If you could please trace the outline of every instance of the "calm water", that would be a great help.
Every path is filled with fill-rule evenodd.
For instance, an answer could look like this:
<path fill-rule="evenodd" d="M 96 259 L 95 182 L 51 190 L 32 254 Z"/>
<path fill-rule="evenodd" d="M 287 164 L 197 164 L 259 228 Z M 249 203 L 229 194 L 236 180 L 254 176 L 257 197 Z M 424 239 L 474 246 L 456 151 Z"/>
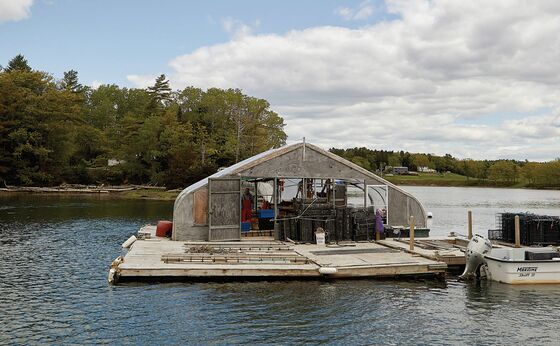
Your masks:
<path fill-rule="evenodd" d="M 467 235 L 467 211 L 471 210 L 473 214 L 473 231 L 487 236 L 487 230 L 495 228 L 496 214 L 506 211 L 521 212 L 530 212 L 542 215 L 560 215 L 560 191 L 515 189 L 485 188 L 437 187 L 417 187 L 407 186 L 403 188 L 418 198 L 428 212 L 432 212 L 434 217 L 430 222 L 431 235 L 447 235 L 451 231 L 461 234 Z"/>
<path fill-rule="evenodd" d="M 323 282 L 318 281 L 286 282 L 131 284 L 113 287 L 106 284 L 108 264 L 121 252 L 119 245 L 142 225 L 171 217 L 172 202 L 106 200 L 91 198 L 0 198 L 0 344 L 80 344 L 103 343 L 130 344 L 296 344 L 301 343 L 324 344 L 559 344 L 560 288 L 555 286 L 532 286 L 514 287 L 493 283 L 458 283 L 452 276 L 446 284 L 429 281 L 382 281 L 370 280 Z M 407 187 L 434 213 L 433 233 L 444 234 L 451 230 L 460 231 L 466 224 L 466 208 L 472 209 L 482 230 L 493 224 L 495 211 L 525 210 L 560 215 L 560 192 L 492 189 Z"/>

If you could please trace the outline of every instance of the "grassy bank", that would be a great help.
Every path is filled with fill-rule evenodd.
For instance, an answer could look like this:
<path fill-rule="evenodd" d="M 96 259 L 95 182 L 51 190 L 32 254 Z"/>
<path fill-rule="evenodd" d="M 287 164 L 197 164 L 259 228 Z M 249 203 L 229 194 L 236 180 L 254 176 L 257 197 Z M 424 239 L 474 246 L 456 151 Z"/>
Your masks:
<path fill-rule="evenodd" d="M 78 188 L 74 187 L 70 188 L 60 187 L 53 188 L 41 187 L 10 187 L 10 188 L 0 188 L 0 196 L 21 195 L 30 194 L 60 196 L 94 196 L 104 198 L 133 199 L 164 200 L 171 201 L 175 199 L 182 189 L 170 190 L 166 190 L 165 188 L 141 187 L 115 188 L 117 189 L 98 187 Z"/>
<path fill-rule="evenodd" d="M 139 199 L 162 200 L 175 200 L 177 196 L 180 192 L 180 190 L 164 190 L 142 189 L 137 189 L 139 190 L 134 190 L 115 193 L 111 193 L 109 194 L 118 198 L 131 199 Z"/>
<path fill-rule="evenodd" d="M 446 173 L 442 174 L 432 173 L 419 173 L 419 175 L 404 175 L 384 176 L 385 179 L 397 185 L 429 186 L 443 186 L 466 187 L 470 186 L 477 187 L 504 187 L 519 188 L 526 187 L 526 185 L 522 183 L 510 184 L 510 183 L 476 179 L 453 173 Z"/>

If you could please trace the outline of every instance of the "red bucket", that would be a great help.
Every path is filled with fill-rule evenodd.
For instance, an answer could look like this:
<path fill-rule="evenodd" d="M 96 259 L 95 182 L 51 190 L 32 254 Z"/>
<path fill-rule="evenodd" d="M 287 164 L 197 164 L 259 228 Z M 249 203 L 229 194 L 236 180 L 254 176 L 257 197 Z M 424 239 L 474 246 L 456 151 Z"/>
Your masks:
<path fill-rule="evenodd" d="M 158 221 L 156 229 L 156 236 L 159 237 L 166 237 L 171 236 L 172 226 L 173 223 L 170 221 Z"/>

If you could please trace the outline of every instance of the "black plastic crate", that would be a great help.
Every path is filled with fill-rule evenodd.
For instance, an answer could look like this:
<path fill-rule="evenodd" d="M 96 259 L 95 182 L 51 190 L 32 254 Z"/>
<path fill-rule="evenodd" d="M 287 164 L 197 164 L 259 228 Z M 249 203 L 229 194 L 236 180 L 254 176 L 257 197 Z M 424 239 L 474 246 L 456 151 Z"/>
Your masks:
<path fill-rule="evenodd" d="M 545 216 L 528 213 L 501 213 L 496 215 L 496 230 L 488 230 L 489 239 L 502 241 L 511 243 L 515 243 L 515 217 L 519 215 L 520 225 L 520 241 L 522 245 L 530 246 L 533 245 L 560 245 L 560 217 L 552 216 Z"/>

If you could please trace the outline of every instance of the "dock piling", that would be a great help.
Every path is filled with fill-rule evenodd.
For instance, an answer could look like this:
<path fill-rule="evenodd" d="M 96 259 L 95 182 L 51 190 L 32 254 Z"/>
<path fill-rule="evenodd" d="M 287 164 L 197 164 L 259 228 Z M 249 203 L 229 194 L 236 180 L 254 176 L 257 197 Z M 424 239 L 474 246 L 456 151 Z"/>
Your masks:
<path fill-rule="evenodd" d="M 521 247 L 520 244 L 520 220 L 519 215 L 516 215 L 515 218 L 515 248 L 517 248 Z"/>
<path fill-rule="evenodd" d="M 473 234 L 472 231 L 472 211 L 469 210 L 468 213 L 468 238 L 469 240 L 472 239 Z"/>
<path fill-rule="evenodd" d="M 414 250 L 414 216 L 410 216 L 410 232 L 409 237 L 410 235 L 409 244 L 409 250 L 412 251 Z"/>

